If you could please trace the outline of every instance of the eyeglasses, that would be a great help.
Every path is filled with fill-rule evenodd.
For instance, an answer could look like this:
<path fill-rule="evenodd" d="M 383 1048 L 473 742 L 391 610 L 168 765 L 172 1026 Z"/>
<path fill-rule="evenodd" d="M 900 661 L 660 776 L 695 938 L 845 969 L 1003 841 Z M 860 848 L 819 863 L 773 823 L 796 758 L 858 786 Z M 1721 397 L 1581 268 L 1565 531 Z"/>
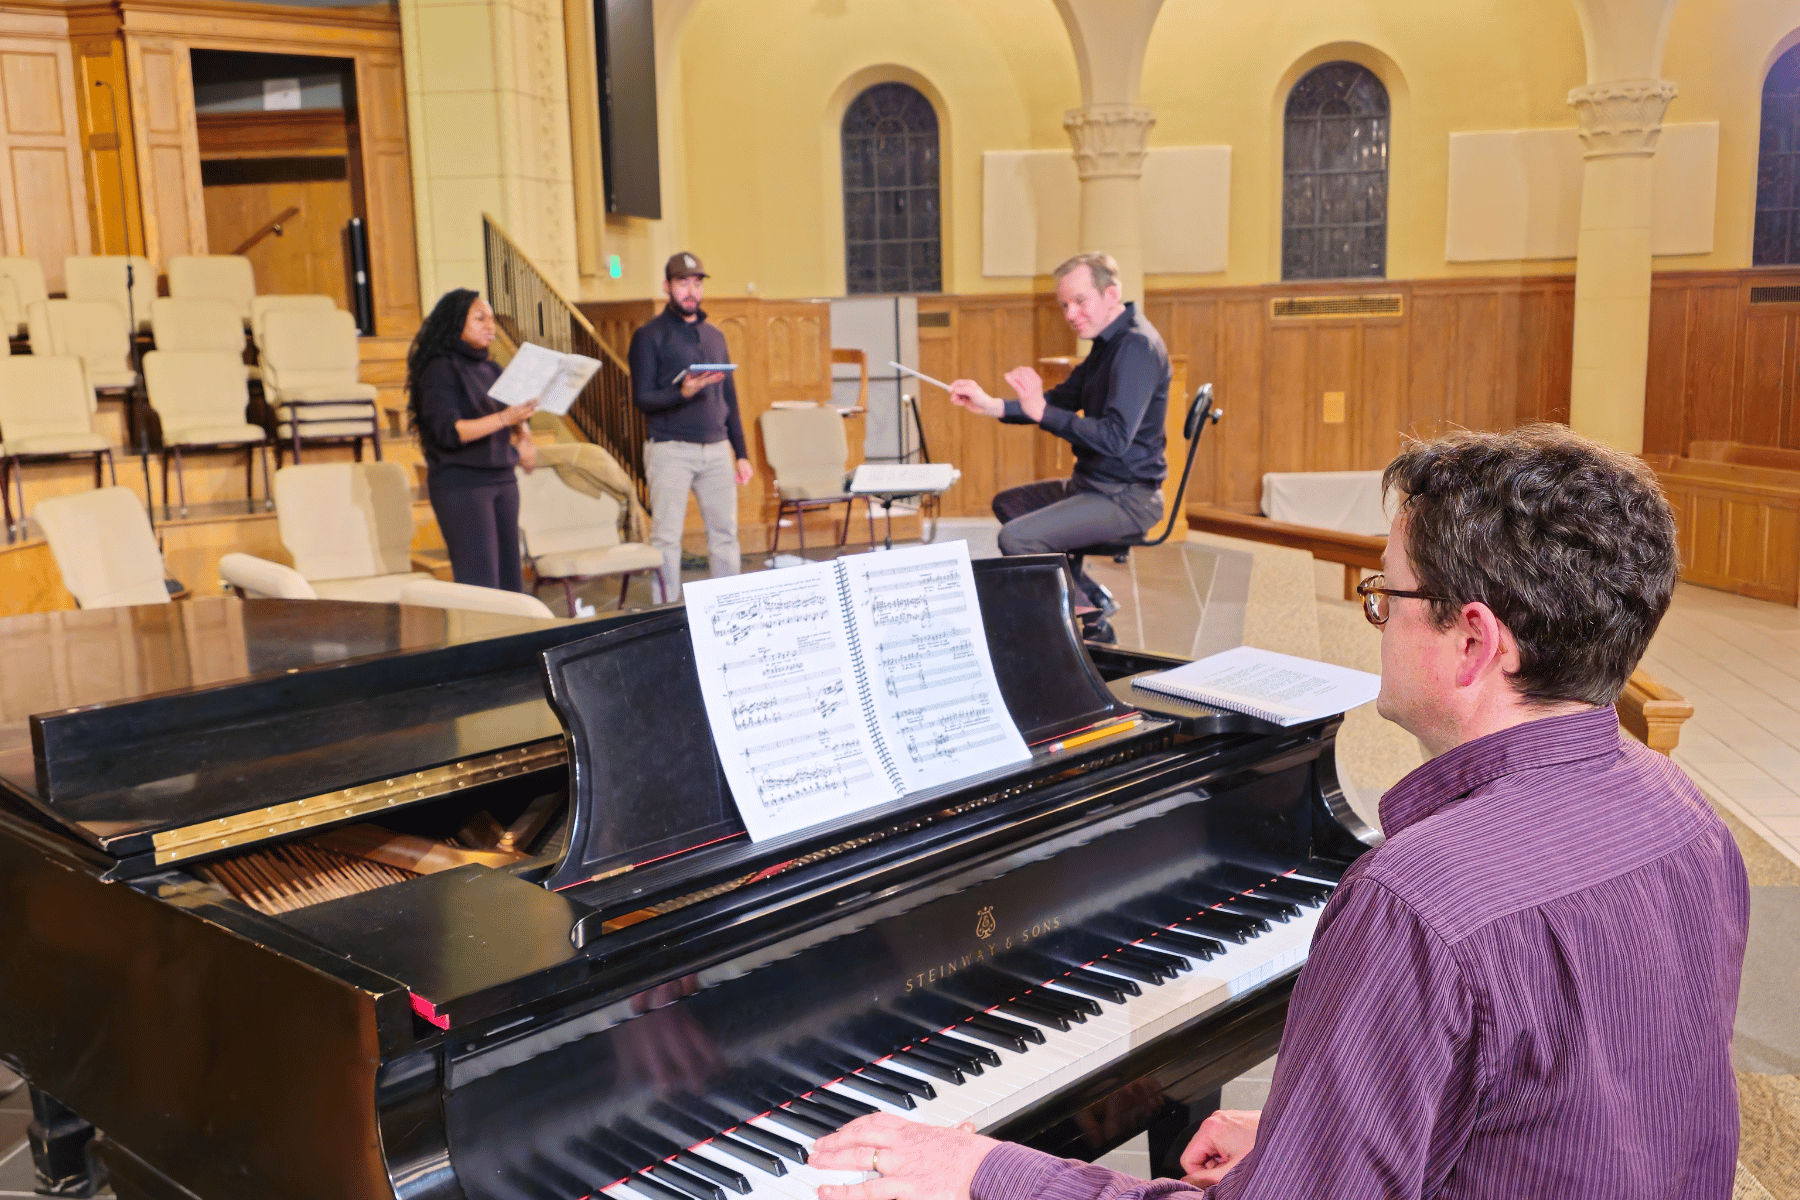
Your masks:
<path fill-rule="evenodd" d="M 1367 620 L 1376 627 L 1384 626 L 1391 617 L 1389 597 L 1408 598 L 1455 603 L 1453 598 L 1436 596 L 1416 591 L 1385 588 L 1385 575 L 1377 574 L 1357 585 L 1356 592 L 1363 597 L 1363 612 Z"/>

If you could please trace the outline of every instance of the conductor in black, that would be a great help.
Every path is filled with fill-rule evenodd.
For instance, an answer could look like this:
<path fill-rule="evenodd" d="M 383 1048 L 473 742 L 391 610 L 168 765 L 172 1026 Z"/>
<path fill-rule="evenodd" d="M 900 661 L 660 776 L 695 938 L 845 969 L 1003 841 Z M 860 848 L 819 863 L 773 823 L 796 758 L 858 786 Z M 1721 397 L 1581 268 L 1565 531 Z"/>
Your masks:
<path fill-rule="evenodd" d="M 1000 492 L 992 501 L 993 512 L 1003 522 L 998 545 L 1005 555 L 1062 552 L 1142 534 L 1160 519 L 1163 509 L 1161 485 L 1167 473 L 1164 424 L 1171 377 L 1168 354 L 1159 333 L 1131 304 L 1121 300 L 1117 263 L 1110 255 L 1089 253 L 1070 258 L 1055 270 L 1057 297 L 1065 318 L 1077 336 L 1093 340 L 1091 351 L 1064 382 L 1046 391 L 1036 369 L 1018 365 L 1003 377 L 1019 398 L 1001 401 L 970 379 L 951 383 L 952 400 L 968 410 L 1010 423 L 1033 423 L 1074 446 L 1075 467 L 1072 478 L 1034 482 Z M 1084 574 L 1079 584 L 1103 617 L 1118 607 L 1106 590 Z"/>

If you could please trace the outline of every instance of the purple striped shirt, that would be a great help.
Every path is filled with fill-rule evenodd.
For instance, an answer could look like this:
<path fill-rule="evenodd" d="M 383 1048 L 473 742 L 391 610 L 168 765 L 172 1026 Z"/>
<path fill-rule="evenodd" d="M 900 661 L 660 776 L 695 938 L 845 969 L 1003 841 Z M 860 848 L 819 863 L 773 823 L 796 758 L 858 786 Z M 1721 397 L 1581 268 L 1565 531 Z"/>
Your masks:
<path fill-rule="evenodd" d="M 1207 1195 L 1207 1200 L 1427 1197 L 1449 1200 L 1724 1198 L 1731 1194 L 1738 1138 L 1737 1097 L 1728 1055 L 1746 936 L 1748 899 L 1744 865 L 1730 835 L 1683 773 L 1668 760 L 1621 736 L 1610 707 L 1534 721 L 1464 744 L 1420 766 L 1382 797 L 1381 816 L 1389 841 L 1357 861 L 1325 909 L 1291 1002 L 1280 1056 L 1254 1149 Z M 1144 1181 L 1008 1144 L 989 1154 L 972 1181 L 972 1200 L 1128 1200 L 1196 1190 L 1175 1180 Z"/>

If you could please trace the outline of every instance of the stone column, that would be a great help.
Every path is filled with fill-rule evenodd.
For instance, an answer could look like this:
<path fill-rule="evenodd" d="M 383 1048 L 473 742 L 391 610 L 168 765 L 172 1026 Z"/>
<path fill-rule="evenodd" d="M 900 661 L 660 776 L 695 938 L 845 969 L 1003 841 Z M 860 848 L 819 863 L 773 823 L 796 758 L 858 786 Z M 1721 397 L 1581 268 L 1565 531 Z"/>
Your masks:
<path fill-rule="evenodd" d="M 1143 262 L 1140 223 L 1139 187 L 1149 131 L 1155 122 L 1151 109 L 1133 104 L 1104 102 L 1068 111 L 1063 122 L 1072 142 L 1080 183 L 1079 245 L 1084 252 L 1105 252 L 1117 259 L 1121 269 L 1121 289 L 1124 300 L 1143 301 Z"/>
<path fill-rule="evenodd" d="M 1571 90 L 1569 97 L 1586 150 L 1575 287 L 1570 424 L 1576 430 L 1634 455 L 1642 450 L 1651 286 L 1652 164 L 1663 116 L 1678 88 L 1661 79 L 1638 79 L 1588 85 Z"/>

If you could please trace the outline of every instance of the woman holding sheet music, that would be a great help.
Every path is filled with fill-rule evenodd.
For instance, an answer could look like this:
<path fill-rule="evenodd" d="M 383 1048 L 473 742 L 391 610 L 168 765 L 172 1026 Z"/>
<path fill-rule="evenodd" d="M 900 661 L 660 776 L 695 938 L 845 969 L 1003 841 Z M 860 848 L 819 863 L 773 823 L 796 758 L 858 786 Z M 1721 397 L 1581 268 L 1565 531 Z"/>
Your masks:
<path fill-rule="evenodd" d="M 487 354 L 497 329 L 491 307 L 471 289 L 456 289 L 442 296 L 414 339 L 407 358 L 408 408 L 428 465 L 427 486 L 432 506 L 447 546 L 456 583 L 523 591 L 518 523 L 519 497 L 514 466 L 532 471 L 537 460 L 526 422 L 537 407 L 536 399 L 508 407 L 487 394 L 502 372 Z"/>

